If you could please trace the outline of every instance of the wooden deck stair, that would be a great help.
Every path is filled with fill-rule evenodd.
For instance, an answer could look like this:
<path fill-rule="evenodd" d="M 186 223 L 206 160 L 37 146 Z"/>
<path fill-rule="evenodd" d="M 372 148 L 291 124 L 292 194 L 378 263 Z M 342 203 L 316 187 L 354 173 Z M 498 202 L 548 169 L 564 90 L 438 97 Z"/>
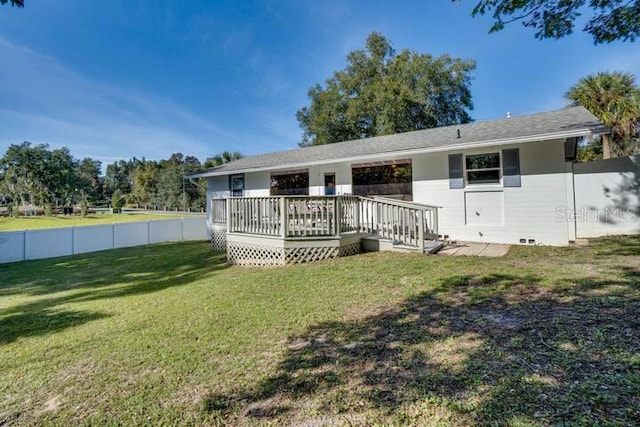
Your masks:
<path fill-rule="evenodd" d="M 419 251 L 416 246 L 408 245 L 389 239 L 378 236 L 364 236 L 361 241 L 361 246 L 365 252 L 384 251 L 407 252 L 405 253 L 417 252 Z M 445 246 L 445 242 L 434 240 L 425 240 L 424 254 L 434 254 L 436 253 Z"/>

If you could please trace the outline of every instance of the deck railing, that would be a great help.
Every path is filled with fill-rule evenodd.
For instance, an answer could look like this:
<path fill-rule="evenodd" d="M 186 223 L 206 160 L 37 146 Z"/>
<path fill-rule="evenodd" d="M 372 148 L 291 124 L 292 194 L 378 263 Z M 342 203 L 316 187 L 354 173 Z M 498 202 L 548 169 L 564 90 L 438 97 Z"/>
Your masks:
<path fill-rule="evenodd" d="M 227 223 L 227 232 L 277 236 L 284 238 L 309 237 L 335 237 L 347 233 L 361 232 L 382 237 L 403 244 L 424 249 L 424 239 L 436 239 L 438 234 L 438 207 L 434 206 L 383 198 L 370 199 L 357 196 L 275 196 L 271 197 L 242 197 L 212 200 L 210 218 L 213 223 Z"/>
<path fill-rule="evenodd" d="M 225 199 L 211 199 L 211 208 L 209 214 L 208 221 L 211 223 L 222 224 L 226 224 L 227 220 L 226 210 L 227 206 L 227 203 Z"/>
<path fill-rule="evenodd" d="M 370 234 L 379 236 L 405 245 L 417 247 L 424 250 L 424 239 L 436 240 L 438 235 L 438 207 L 434 206 L 379 197 L 372 199 L 360 198 L 360 215 L 361 231 Z"/>
<path fill-rule="evenodd" d="M 255 234 L 271 236 L 280 236 L 283 228 L 282 213 L 284 210 L 282 204 L 282 198 L 278 197 L 240 197 L 227 199 L 227 208 L 228 216 L 227 220 L 228 232 Z"/>

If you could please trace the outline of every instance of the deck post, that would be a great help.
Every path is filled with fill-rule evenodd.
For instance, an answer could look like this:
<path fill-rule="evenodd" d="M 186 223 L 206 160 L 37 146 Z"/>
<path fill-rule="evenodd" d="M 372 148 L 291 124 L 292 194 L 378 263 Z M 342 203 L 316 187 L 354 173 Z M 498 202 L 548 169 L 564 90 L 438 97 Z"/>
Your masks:
<path fill-rule="evenodd" d="M 419 219 L 418 228 L 418 248 L 421 253 L 424 253 L 425 247 L 425 240 L 424 242 L 425 234 L 425 212 L 422 208 L 418 212 L 418 221 Z"/>
<path fill-rule="evenodd" d="M 355 199 L 356 200 L 355 215 L 356 216 L 355 221 L 355 227 L 357 232 L 360 232 L 362 227 L 361 222 L 361 214 L 360 210 L 362 202 L 359 196 Z"/>
<path fill-rule="evenodd" d="M 279 201 L 280 203 L 280 213 L 281 235 L 282 239 L 286 239 L 288 235 L 288 230 L 289 226 L 288 221 L 288 208 L 287 204 L 286 197 L 280 197 Z"/>
<path fill-rule="evenodd" d="M 433 208 L 432 211 L 432 232 L 435 236 L 435 240 L 438 240 L 439 233 L 438 224 L 438 208 Z"/>
<path fill-rule="evenodd" d="M 232 219 L 233 213 L 231 203 L 231 198 L 227 198 L 226 201 L 226 213 L 227 233 L 233 232 L 232 231 Z"/>
<path fill-rule="evenodd" d="M 339 236 L 341 232 L 341 222 L 342 224 L 341 215 L 341 206 L 342 198 L 341 196 L 337 196 L 334 205 L 334 227 L 335 225 L 334 234 L 335 236 Z"/>

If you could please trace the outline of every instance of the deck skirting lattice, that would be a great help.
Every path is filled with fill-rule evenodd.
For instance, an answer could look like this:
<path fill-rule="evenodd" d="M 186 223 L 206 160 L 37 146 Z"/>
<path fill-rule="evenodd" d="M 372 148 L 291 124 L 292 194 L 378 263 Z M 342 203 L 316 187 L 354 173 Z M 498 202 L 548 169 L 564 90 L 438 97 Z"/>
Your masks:
<path fill-rule="evenodd" d="M 339 247 L 328 247 L 307 247 L 287 248 L 285 254 L 285 264 L 293 264 L 313 262 L 337 257 L 339 254 Z"/>
<path fill-rule="evenodd" d="M 350 256 L 355 255 L 361 253 L 361 244 L 360 242 L 357 242 L 349 244 L 340 247 L 338 256 L 341 257 Z"/>
<path fill-rule="evenodd" d="M 227 262 L 234 265 L 255 266 L 271 266 L 284 265 L 285 253 L 285 248 L 272 247 L 245 243 L 233 242 L 227 242 Z"/>
<path fill-rule="evenodd" d="M 215 224 L 210 226 L 210 246 L 212 251 L 217 252 L 225 252 L 227 249 L 227 240 L 226 236 L 227 232 L 226 225 L 221 225 Z"/>
<path fill-rule="evenodd" d="M 354 255 L 360 253 L 360 242 L 349 243 L 342 246 L 328 246 L 324 245 L 312 246 L 307 245 L 298 247 L 277 247 L 243 242 L 227 241 L 227 259 L 229 264 L 252 266 L 272 266 L 313 262 L 339 257 Z"/>

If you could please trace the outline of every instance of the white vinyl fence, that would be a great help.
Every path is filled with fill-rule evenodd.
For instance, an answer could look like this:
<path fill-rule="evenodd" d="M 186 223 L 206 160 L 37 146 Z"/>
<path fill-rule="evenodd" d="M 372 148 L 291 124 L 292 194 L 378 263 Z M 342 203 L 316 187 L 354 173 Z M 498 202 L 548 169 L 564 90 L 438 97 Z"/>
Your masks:
<path fill-rule="evenodd" d="M 0 232 L 0 263 L 4 263 L 49 258 L 120 248 L 165 242 L 208 239 L 205 216 L 194 216 L 173 219 L 144 221 L 127 223 L 117 223 L 106 225 L 84 226 L 46 229 Z"/>
<path fill-rule="evenodd" d="M 624 157 L 585 163 L 579 163 L 574 166 L 576 234 L 578 238 L 587 238 L 615 234 L 635 234 L 640 232 L 640 155 Z"/>

